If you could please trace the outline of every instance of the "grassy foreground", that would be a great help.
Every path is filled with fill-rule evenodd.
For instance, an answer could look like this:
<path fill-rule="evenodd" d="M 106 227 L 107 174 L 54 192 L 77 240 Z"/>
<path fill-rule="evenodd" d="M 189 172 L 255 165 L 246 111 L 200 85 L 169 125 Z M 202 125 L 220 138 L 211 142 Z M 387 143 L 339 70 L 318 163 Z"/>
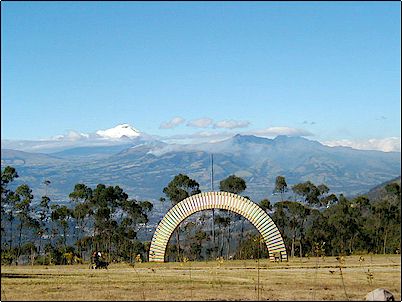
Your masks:
<path fill-rule="evenodd" d="M 139 301 L 146 300 L 293 300 L 365 300 L 365 295 L 374 288 L 384 287 L 394 294 L 396 301 L 401 300 L 401 255 L 364 255 L 363 257 L 351 256 L 338 260 L 334 257 L 296 259 L 281 263 L 272 263 L 267 260 L 242 260 L 175 263 L 138 263 L 134 267 L 127 264 L 111 264 L 108 270 L 92 270 L 86 265 L 60 266 L 1 266 L 1 301 L 14 300 L 131 300 Z"/>

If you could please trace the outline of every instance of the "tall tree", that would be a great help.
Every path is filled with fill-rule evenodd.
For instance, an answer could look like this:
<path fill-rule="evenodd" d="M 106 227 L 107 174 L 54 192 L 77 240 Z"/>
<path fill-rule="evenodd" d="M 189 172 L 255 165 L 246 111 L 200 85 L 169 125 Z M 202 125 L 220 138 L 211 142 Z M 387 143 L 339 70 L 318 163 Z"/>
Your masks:
<path fill-rule="evenodd" d="M 270 201 L 268 200 L 270 199 L 264 199 L 260 201 L 259 206 L 266 212 L 271 211 L 272 209 L 272 205 Z"/>
<path fill-rule="evenodd" d="M 183 174 L 177 174 L 168 184 L 163 190 L 163 192 L 171 202 L 172 207 L 176 205 L 176 204 L 190 196 L 200 193 L 199 184 L 198 182 Z M 180 261 L 180 246 L 179 242 L 180 224 L 176 229 L 177 253 L 177 261 Z"/>
<path fill-rule="evenodd" d="M 50 198 L 47 196 L 42 196 L 41 203 L 40 201 L 38 215 L 39 216 L 40 228 L 38 234 L 40 236 L 39 247 L 38 252 L 41 253 L 42 249 L 42 239 L 43 237 L 48 238 L 49 236 L 49 229 L 48 224 L 49 220 L 51 217 L 51 212 L 49 202 L 50 204 Z"/>
<path fill-rule="evenodd" d="M 231 175 L 225 179 L 220 182 L 220 191 L 231 192 L 229 193 L 239 194 L 243 192 L 247 188 L 245 180 L 235 175 Z"/>
<path fill-rule="evenodd" d="M 332 253 L 337 254 L 351 254 L 354 250 L 357 242 L 362 235 L 362 227 L 360 222 L 361 212 L 359 208 L 353 201 L 348 199 L 341 194 L 339 197 L 339 202 L 335 205 L 326 210 L 323 214 L 326 220 L 331 233 L 329 241 L 332 249 Z"/>
<path fill-rule="evenodd" d="M 281 201 L 283 201 L 283 194 L 288 191 L 287 184 L 284 176 L 277 176 L 276 178 L 274 191 L 272 192 L 276 193 L 280 193 L 281 197 Z"/>
<path fill-rule="evenodd" d="M 325 184 L 321 184 L 316 186 L 310 181 L 305 181 L 307 182 L 297 184 L 292 187 L 293 192 L 298 195 L 304 198 L 304 202 L 312 206 L 320 207 L 321 206 L 328 206 L 332 202 L 338 202 L 337 198 L 334 194 L 328 195 L 329 189 Z"/>
<path fill-rule="evenodd" d="M 18 231 L 19 229 L 18 251 L 17 258 L 21 254 L 22 238 L 23 230 L 25 226 L 32 230 L 37 230 L 38 226 L 38 222 L 32 217 L 31 208 L 31 204 L 34 197 L 32 194 L 32 191 L 28 185 L 24 184 L 19 186 L 18 186 L 15 192 L 17 198 L 16 207 L 17 213 L 16 215 L 19 221 L 19 226 Z"/>
<path fill-rule="evenodd" d="M 78 252 L 81 259 L 82 257 L 83 239 L 85 235 L 84 230 L 87 225 L 89 218 L 93 213 L 91 205 L 92 192 L 91 188 L 86 186 L 85 184 L 79 183 L 74 186 L 74 190 L 69 195 L 70 199 L 75 202 L 75 206 L 72 210 L 72 216 L 76 221 L 78 227 L 76 230 L 76 244 L 78 248 Z"/>
<path fill-rule="evenodd" d="M 128 195 L 118 186 L 106 186 L 103 184 L 98 184 L 93 191 L 91 202 L 94 214 L 94 237 L 97 248 L 107 251 L 110 256 L 112 249 L 112 245 L 113 235 L 117 229 L 118 222 L 117 221 L 116 212 L 122 205 L 122 203 L 128 199 Z"/>
<path fill-rule="evenodd" d="M 297 184 L 292 187 L 292 189 L 294 193 L 303 197 L 305 202 L 312 205 L 316 205 L 319 204 L 319 199 L 320 193 L 318 189 L 312 182 L 308 181 L 305 181 L 307 182 Z"/>
<path fill-rule="evenodd" d="M 132 199 L 128 199 L 123 201 L 121 209 L 123 213 L 122 216 L 123 218 L 120 225 L 120 234 L 118 235 L 123 235 L 124 238 L 119 238 L 120 242 L 115 242 L 119 246 L 121 243 L 127 247 L 130 255 L 133 255 L 133 251 L 135 248 L 137 241 L 137 234 L 141 227 L 141 226 L 145 226 L 148 221 L 148 217 L 147 214 L 153 209 L 153 204 L 148 201 L 139 201 Z M 120 250 L 120 254 L 124 253 L 118 248 L 116 250 Z M 143 245 L 140 249 L 144 249 Z M 118 236 L 115 237 L 118 238 Z"/>
<path fill-rule="evenodd" d="M 226 230 L 229 228 L 230 222 L 230 217 L 224 217 L 220 215 L 216 215 L 215 218 L 215 225 L 216 223 L 219 227 L 220 225 L 219 230 L 221 234 L 221 242 L 219 250 L 219 254 L 222 258 L 223 256 L 224 244 L 224 240 L 225 228 Z M 230 242 L 231 241 L 228 241 L 228 246 Z M 229 256 L 228 253 L 227 256 Z M 228 247 L 227 250 L 229 249 Z"/>
<path fill-rule="evenodd" d="M 67 247 L 67 241 L 68 229 L 69 225 L 68 223 L 70 216 L 71 218 L 72 213 L 71 209 L 64 205 L 60 206 L 61 205 L 53 205 L 52 204 L 51 209 L 52 207 L 51 220 L 56 223 L 61 227 L 63 235 L 62 240 L 63 247 L 65 251 Z"/>
<path fill-rule="evenodd" d="M 230 175 L 230 176 L 220 182 L 220 191 L 228 192 L 230 193 L 239 194 L 246 190 L 247 186 L 245 180 L 242 178 L 235 175 Z M 223 221 L 227 224 L 228 232 L 228 240 L 229 244 L 227 246 L 228 251 L 227 253 L 229 258 L 230 242 L 231 240 L 230 223 L 235 217 L 237 220 L 241 220 L 241 233 L 239 245 L 242 243 L 244 235 L 244 217 L 238 214 L 234 214 L 233 218 L 233 213 L 229 212 L 229 216 L 227 221 Z"/>
<path fill-rule="evenodd" d="M 129 199 L 127 194 L 123 189 L 118 186 L 107 186 L 103 184 L 98 184 L 94 190 L 84 184 L 77 184 L 69 195 L 70 199 L 75 202 L 75 206 L 72 210 L 71 214 L 76 221 L 80 231 L 77 235 L 76 245 L 83 256 L 83 250 L 95 249 L 106 252 L 110 260 L 128 260 L 132 261 L 139 253 L 143 253 L 145 249 L 144 245 L 137 240 L 137 233 L 141 225 L 145 225 L 148 221 L 148 213 L 152 210 L 153 204 L 147 201 L 138 201 L 134 199 Z"/>
<path fill-rule="evenodd" d="M 311 209 L 305 205 L 298 202 L 286 201 L 274 203 L 275 211 L 273 216 L 273 220 L 277 223 L 278 227 L 282 230 L 286 241 L 290 241 L 291 251 L 291 256 L 294 257 L 295 253 L 295 246 L 298 240 L 299 244 L 299 252 L 301 256 L 303 253 L 302 248 L 304 239 L 306 234 L 306 228 L 308 216 L 310 215 Z"/>
<path fill-rule="evenodd" d="M 163 193 L 168 197 L 171 202 L 172 206 L 174 206 L 181 201 L 190 196 L 200 193 L 199 184 L 198 182 L 183 174 L 180 174 L 175 176 L 173 180 L 163 189 Z"/>
<path fill-rule="evenodd" d="M 378 243 L 376 244 L 378 253 L 381 250 L 383 254 L 387 254 L 387 249 L 395 251 L 398 247 L 398 241 L 393 244 L 389 244 L 392 237 L 400 238 L 401 200 L 400 187 L 397 183 L 386 184 L 385 188 L 385 193 L 381 199 L 374 202 L 372 206 L 373 214 L 373 225 L 375 228 L 375 236 L 377 241 L 381 241 L 381 245 Z M 399 240 L 399 246 L 400 244 L 400 239 Z"/>
<path fill-rule="evenodd" d="M 16 195 L 15 197 L 15 192 L 10 189 L 9 186 L 15 179 L 19 177 L 15 168 L 10 166 L 6 166 L 1 172 L 1 232 L 5 239 L 7 233 L 6 228 L 7 230 L 6 222 L 9 221 L 9 230 L 10 238 L 8 239 L 10 251 L 13 245 L 13 222 L 15 218 L 15 204 L 17 200 Z"/>

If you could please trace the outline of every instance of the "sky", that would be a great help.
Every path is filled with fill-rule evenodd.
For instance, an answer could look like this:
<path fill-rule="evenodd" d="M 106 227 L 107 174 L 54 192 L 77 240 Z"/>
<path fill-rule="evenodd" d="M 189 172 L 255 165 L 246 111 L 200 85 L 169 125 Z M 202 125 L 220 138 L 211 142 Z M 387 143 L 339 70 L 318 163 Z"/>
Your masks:
<path fill-rule="evenodd" d="M 37 140 L 75 133 L 93 133 L 127 123 L 142 132 L 176 142 L 205 139 L 217 139 L 238 133 L 272 137 L 280 134 L 298 135 L 330 145 L 345 145 L 363 149 L 376 149 L 386 151 L 401 151 L 401 6 L 399 2 L 182 2 L 21 2 L 1 2 L 1 138 L 11 140 Z"/>

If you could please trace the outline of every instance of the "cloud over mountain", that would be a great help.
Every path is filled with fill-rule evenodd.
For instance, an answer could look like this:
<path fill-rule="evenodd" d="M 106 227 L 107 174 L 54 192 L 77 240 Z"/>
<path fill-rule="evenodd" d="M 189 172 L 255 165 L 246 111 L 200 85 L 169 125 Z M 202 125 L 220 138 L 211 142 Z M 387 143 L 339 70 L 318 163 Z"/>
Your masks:
<path fill-rule="evenodd" d="M 176 134 L 168 136 L 154 136 L 141 132 L 129 124 L 120 124 L 114 127 L 103 130 L 99 130 L 93 133 L 84 133 L 74 130 L 70 130 L 63 134 L 55 136 L 50 138 L 37 140 L 1 140 L 1 147 L 7 149 L 11 149 L 29 152 L 55 152 L 68 148 L 94 146 L 115 146 L 121 144 L 126 144 L 133 140 L 157 140 L 172 143 L 207 143 L 219 141 L 230 137 L 236 134 L 251 135 L 272 138 L 282 135 L 298 137 L 313 137 L 315 134 L 305 129 L 282 126 L 271 127 L 262 129 L 235 131 L 235 128 L 248 127 L 249 121 L 227 120 L 215 122 L 210 118 L 206 117 L 189 121 L 186 126 L 191 126 L 198 128 L 205 128 L 205 130 L 191 133 Z M 349 139 L 319 140 L 322 144 L 329 146 L 343 146 L 363 150 L 375 150 L 388 152 L 392 151 L 401 152 L 401 141 L 400 137 L 388 137 L 386 138 L 377 138 L 354 140 Z M 173 128 L 185 122 L 184 118 L 176 117 L 167 122 L 162 125 L 166 129 Z"/>
<path fill-rule="evenodd" d="M 176 127 L 181 124 L 185 122 L 185 121 L 186 120 L 181 117 L 175 117 L 170 120 L 171 121 L 164 122 L 161 124 L 159 128 L 162 129 L 171 129 Z"/>
<path fill-rule="evenodd" d="M 90 135 L 88 134 L 82 133 L 72 130 L 70 130 L 65 134 L 52 137 L 52 140 L 61 141 L 77 141 L 82 140 L 89 139 Z"/>
<path fill-rule="evenodd" d="M 213 124 L 213 120 L 210 118 L 198 118 L 200 119 L 195 119 L 188 122 L 187 125 L 187 126 L 199 128 L 206 128 L 212 125 Z"/>
<path fill-rule="evenodd" d="M 281 135 L 294 136 L 313 136 L 313 133 L 303 129 L 294 128 L 286 127 L 269 127 L 271 128 L 267 128 L 259 130 L 254 131 L 252 134 L 258 135 L 260 136 L 273 137 Z"/>
<path fill-rule="evenodd" d="M 306 138 L 293 136 L 278 136 L 273 139 L 249 135 L 236 134 L 224 140 L 212 142 L 185 144 L 167 144 L 156 140 L 124 139 L 119 144 L 99 147 L 72 148 L 50 154 L 26 153 L 14 150 L 2 150 L 2 164 L 15 165 L 17 169 L 24 168 L 34 189 L 38 192 L 42 189 L 44 176 L 52 180 L 52 184 L 60 199 L 69 194 L 76 183 L 83 180 L 90 184 L 103 183 L 114 183 L 129 189 L 132 194 L 152 199 L 160 197 L 161 190 L 171 179 L 173 174 L 184 173 L 200 182 L 204 190 L 209 189 L 210 153 L 214 154 L 214 168 L 217 188 L 220 180 L 232 174 L 244 177 L 247 183 L 247 195 L 257 200 L 264 198 L 273 191 L 276 176 L 284 174 L 289 184 L 295 184 L 301 181 L 310 180 L 317 184 L 326 183 L 334 193 L 356 194 L 382 182 L 400 175 L 400 153 L 392 152 L 364 151 L 341 147 L 330 147 Z M 118 141 L 98 138 L 97 143 L 104 141 L 112 143 Z M 211 135 L 210 131 L 206 133 L 199 133 L 199 137 Z"/>
<path fill-rule="evenodd" d="M 90 134 L 83 133 L 73 130 L 71 130 L 64 134 L 45 139 L 37 140 L 1 140 L 1 147 L 5 149 L 12 149 L 30 152 L 44 152 L 44 153 L 60 151 L 69 148 L 91 146 L 110 146 L 127 143 L 127 140 L 131 140 L 148 137 L 148 135 L 140 132 L 128 124 L 121 124 L 112 128 L 104 130 L 99 130 L 94 133 L 88 133 Z"/>
<path fill-rule="evenodd" d="M 193 119 L 187 122 L 186 126 L 196 128 L 210 128 L 210 127 L 218 129 L 220 128 L 224 129 L 228 129 L 245 128 L 249 126 L 251 122 L 244 120 L 235 120 L 231 119 L 218 121 L 215 122 L 213 118 L 206 117 L 199 118 Z M 161 124 L 159 127 L 161 129 L 172 129 L 185 122 L 185 119 L 180 117 L 175 117 L 170 120 Z"/>
<path fill-rule="evenodd" d="M 389 138 L 376 139 L 374 138 L 366 140 L 352 140 L 346 139 L 326 141 L 322 142 L 324 144 L 330 146 L 341 146 L 350 147 L 355 149 L 366 150 L 377 150 L 381 151 L 388 152 L 394 151 L 399 152 L 401 151 L 401 141 L 400 137 L 387 137 Z"/>
<path fill-rule="evenodd" d="M 214 124 L 214 128 L 221 128 L 230 129 L 241 128 L 245 128 L 249 126 L 250 122 L 248 121 L 230 120 L 224 120 L 217 122 Z"/>

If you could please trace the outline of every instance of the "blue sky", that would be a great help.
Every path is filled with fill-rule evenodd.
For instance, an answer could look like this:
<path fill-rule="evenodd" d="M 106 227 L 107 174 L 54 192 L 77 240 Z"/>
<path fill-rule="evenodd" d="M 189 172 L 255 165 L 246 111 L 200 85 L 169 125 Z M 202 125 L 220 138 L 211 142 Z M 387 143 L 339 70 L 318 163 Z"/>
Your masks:
<path fill-rule="evenodd" d="M 396 2 L 246 2 L 1 2 L 1 139 L 34 139 L 48 138 L 71 131 L 91 133 L 127 122 L 142 132 L 167 138 L 181 138 L 218 137 L 235 133 L 244 133 L 271 136 L 278 134 L 299 134 L 331 145 L 370 146 L 385 144 L 389 150 L 400 150 L 401 122 L 401 4 Z"/>

